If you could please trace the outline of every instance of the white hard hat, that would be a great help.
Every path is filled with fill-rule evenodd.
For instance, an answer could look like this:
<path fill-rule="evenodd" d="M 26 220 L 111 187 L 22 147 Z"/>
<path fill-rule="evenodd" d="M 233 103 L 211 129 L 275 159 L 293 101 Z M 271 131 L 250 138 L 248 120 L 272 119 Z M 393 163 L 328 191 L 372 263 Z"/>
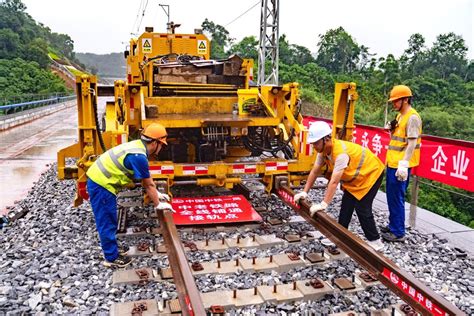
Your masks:
<path fill-rule="evenodd" d="M 310 125 L 309 130 L 307 141 L 308 145 L 309 144 L 313 143 L 323 138 L 324 137 L 332 134 L 332 130 L 328 123 L 327 123 L 323 121 L 316 121 Z"/>

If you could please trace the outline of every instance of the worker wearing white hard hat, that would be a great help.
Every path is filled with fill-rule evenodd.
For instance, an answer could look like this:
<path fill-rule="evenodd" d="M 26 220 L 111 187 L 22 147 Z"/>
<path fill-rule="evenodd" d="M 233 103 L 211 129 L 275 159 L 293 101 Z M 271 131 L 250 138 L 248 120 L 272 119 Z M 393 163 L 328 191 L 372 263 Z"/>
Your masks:
<path fill-rule="evenodd" d="M 370 246 L 380 251 L 383 247 L 374 219 L 372 211 L 372 203 L 383 179 L 384 165 L 377 156 L 372 153 L 369 149 L 354 143 L 331 138 L 332 129 L 326 122 L 316 121 L 309 128 L 307 142 L 313 145 L 318 154 L 314 165 L 308 177 L 303 191 L 295 194 L 294 199 L 297 204 L 300 199 L 307 199 L 309 191 L 325 165 L 331 174 L 323 200 L 319 203 L 312 205 L 310 209 L 311 217 L 319 211 L 324 211 L 332 201 L 339 183 L 344 192 L 338 222 L 347 229 L 355 209 L 362 228 Z"/>

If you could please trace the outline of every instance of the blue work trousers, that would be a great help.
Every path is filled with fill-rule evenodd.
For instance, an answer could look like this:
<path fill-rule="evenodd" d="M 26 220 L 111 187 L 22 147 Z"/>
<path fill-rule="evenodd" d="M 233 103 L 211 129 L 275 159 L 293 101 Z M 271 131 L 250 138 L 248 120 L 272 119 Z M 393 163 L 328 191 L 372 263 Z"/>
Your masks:
<path fill-rule="evenodd" d="M 89 179 L 87 181 L 87 187 L 93 212 L 94 214 L 96 226 L 98 232 L 103 253 L 106 260 L 112 262 L 119 256 L 117 240 L 116 237 L 116 233 L 118 225 L 117 210 L 117 201 L 116 196 L 106 189 Z"/>
<path fill-rule="evenodd" d="M 387 167 L 386 178 L 386 194 L 389 211 L 389 229 L 395 236 L 399 238 L 405 236 L 405 195 L 408 187 L 411 168 L 408 169 L 408 176 L 406 181 L 399 181 L 395 175 L 397 169 L 393 168 Z"/>

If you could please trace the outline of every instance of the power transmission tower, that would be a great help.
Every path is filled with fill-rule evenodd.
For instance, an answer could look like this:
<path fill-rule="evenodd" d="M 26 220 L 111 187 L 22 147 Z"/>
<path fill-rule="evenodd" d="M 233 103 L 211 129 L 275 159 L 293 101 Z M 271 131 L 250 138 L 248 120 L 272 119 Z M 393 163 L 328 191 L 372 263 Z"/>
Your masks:
<path fill-rule="evenodd" d="M 261 19 L 259 43 L 258 70 L 258 85 L 278 85 L 278 67 L 279 45 L 279 0 L 261 0 Z"/>

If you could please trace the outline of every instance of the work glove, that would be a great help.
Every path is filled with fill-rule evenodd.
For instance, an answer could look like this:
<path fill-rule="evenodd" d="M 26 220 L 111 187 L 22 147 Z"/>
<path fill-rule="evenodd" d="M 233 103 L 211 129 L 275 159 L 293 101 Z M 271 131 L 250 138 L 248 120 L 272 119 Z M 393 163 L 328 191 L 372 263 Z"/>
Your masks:
<path fill-rule="evenodd" d="M 307 199 L 308 196 L 307 192 L 303 191 L 300 192 L 294 195 L 294 202 L 297 203 L 302 199 Z"/>
<path fill-rule="evenodd" d="M 406 181 L 408 177 L 408 170 L 409 162 L 405 160 L 400 160 L 398 163 L 398 167 L 396 172 L 395 175 L 399 181 Z"/>
<path fill-rule="evenodd" d="M 156 210 L 160 210 L 162 211 L 166 210 L 170 210 L 174 213 L 176 213 L 177 212 L 173 209 L 171 204 L 166 202 L 161 202 L 156 206 Z"/>
<path fill-rule="evenodd" d="M 321 202 L 317 204 L 313 204 L 310 209 L 310 215 L 313 217 L 316 213 L 316 212 L 325 210 L 327 208 L 328 204 L 326 202 L 322 201 Z"/>
<path fill-rule="evenodd" d="M 158 198 L 160 200 L 164 200 L 168 202 L 170 201 L 170 198 L 168 194 L 162 193 L 157 190 Z"/>

